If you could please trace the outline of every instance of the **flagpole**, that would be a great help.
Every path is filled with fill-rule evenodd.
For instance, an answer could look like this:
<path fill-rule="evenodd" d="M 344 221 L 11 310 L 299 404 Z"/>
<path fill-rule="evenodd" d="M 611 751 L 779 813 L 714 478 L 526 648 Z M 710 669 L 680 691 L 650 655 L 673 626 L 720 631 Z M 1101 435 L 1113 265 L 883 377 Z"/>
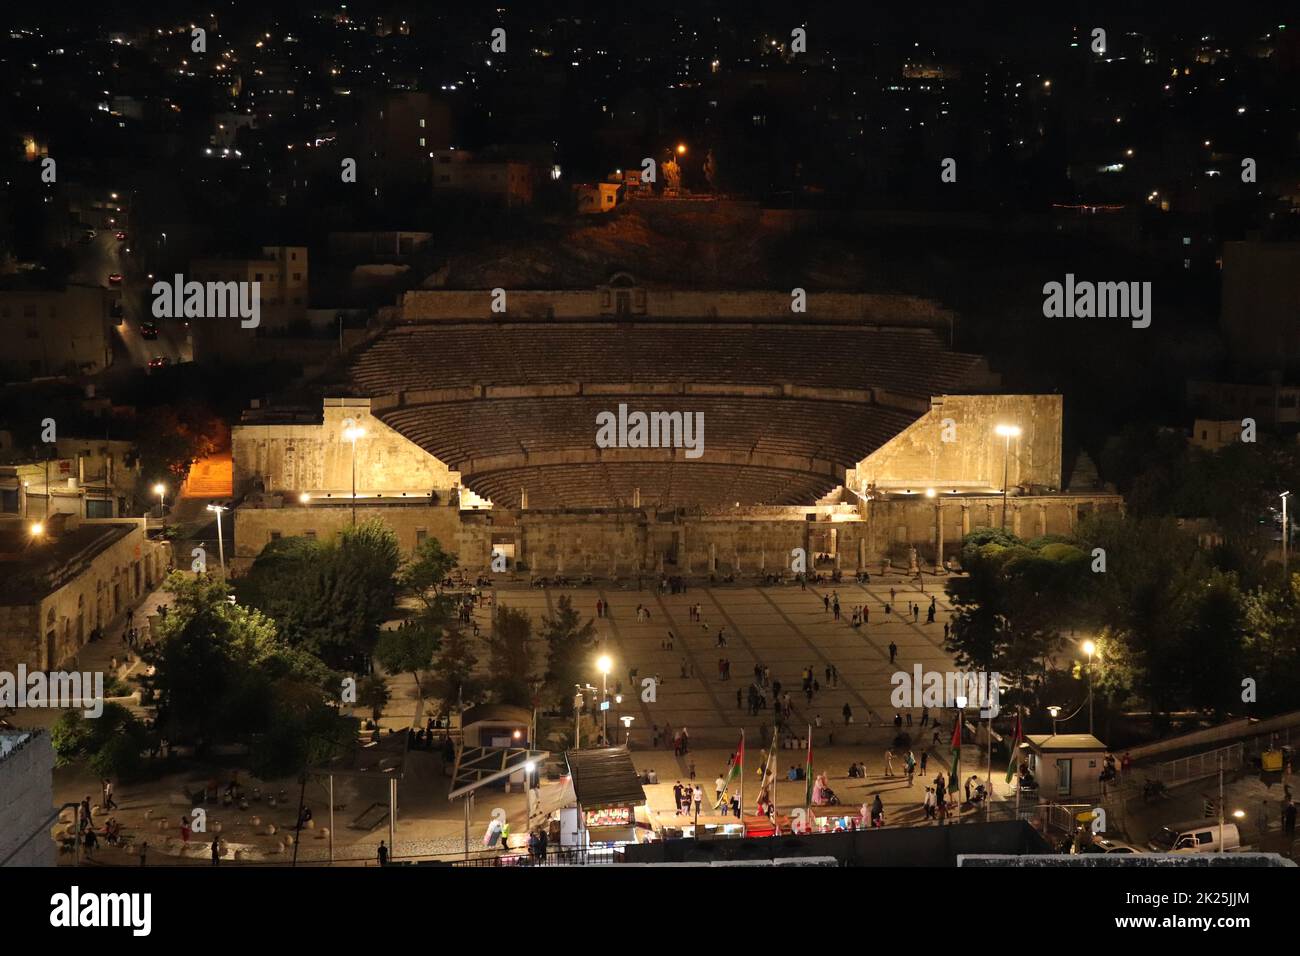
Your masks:
<path fill-rule="evenodd" d="M 812 771 L 811 760 L 806 757 L 805 780 L 805 819 L 807 819 L 810 808 L 809 802 L 811 791 L 811 779 L 810 775 Z M 812 747 L 812 727 L 809 723 L 807 734 L 807 746 L 806 753 L 810 758 Z"/>
<path fill-rule="evenodd" d="M 779 834 L 779 824 L 777 824 L 777 775 L 775 769 L 770 766 L 774 762 L 780 763 L 775 756 L 777 747 L 779 730 L 774 728 L 773 747 L 769 759 L 769 771 L 771 778 L 768 784 L 770 788 L 769 797 L 769 815 L 778 836 Z"/>
<path fill-rule="evenodd" d="M 740 782 L 739 791 L 740 815 L 739 819 L 742 831 L 742 839 L 745 831 L 743 820 L 744 812 L 744 780 L 745 776 L 744 763 L 744 743 L 745 737 L 744 730 L 742 727 L 741 732 L 741 739 L 740 752 L 738 757 L 740 764 L 740 773 L 739 778 Z"/>
<path fill-rule="evenodd" d="M 987 792 L 984 799 L 985 807 L 985 816 L 986 822 L 990 819 L 992 796 L 991 771 L 992 755 L 992 712 L 990 708 L 987 724 L 987 754 L 986 777 Z"/>

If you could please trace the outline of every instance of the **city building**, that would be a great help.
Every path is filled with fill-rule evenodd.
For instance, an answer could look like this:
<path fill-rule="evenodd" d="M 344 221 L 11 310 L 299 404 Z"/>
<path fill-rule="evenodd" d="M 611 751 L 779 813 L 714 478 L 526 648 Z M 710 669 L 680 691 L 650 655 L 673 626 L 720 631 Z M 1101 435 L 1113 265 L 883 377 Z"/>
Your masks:
<path fill-rule="evenodd" d="M 0 670 L 12 671 L 21 663 L 32 669 L 52 670 L 78 653 L 95 628 L 105 628 L 157 586 L 171 561 L 170 545 L 147 537 L 145 519 L 83 519 L 74 515 L 52 514 L 48 520 L 0 520 Z"/>
<path fill-rule="evenodd" d="M 443 191 L 469 193 L 490 198 L 508 207 L 530 205 L 533 199 L 536 169 L 527 162 L 505 159 L 497 160 L 481 159 L 469 151 L 450 148 L 433 150 L 433 189 L 437 192 Z"/>
<path fill-rule="evenodd" d="M 580 215 L 599 214 L 613 211 L 619 203 L 621 184 L 614 182 L 575 183 L 572 188 L 577 202 L 577 210 Z"/>
<path fill-rule="evenodd" d="M 0 355 L 0 378 L 6 381 L 25 381 L 38 378 L 92 374 L 102 371 L 112 365 L 112 330 L 117 321 L 111 315 L 112 303 L 119 298 L 119 292 L 96 286 L 70 285 L 60 289 L 44 289 L 22 286 L 0 288 L 0 338 L 5 343 Z"/>

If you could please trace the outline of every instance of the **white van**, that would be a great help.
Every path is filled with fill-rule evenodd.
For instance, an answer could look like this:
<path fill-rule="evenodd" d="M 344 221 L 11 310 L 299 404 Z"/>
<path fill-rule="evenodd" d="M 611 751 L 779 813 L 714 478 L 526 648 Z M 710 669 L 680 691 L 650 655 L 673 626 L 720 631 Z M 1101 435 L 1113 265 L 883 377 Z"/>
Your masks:
<path fill-rule="evenodd" d="M 1217 821 L 1202 819 L 1194 821 L 1168 825 L 1151 835 L 1147 845 L 1154 852 L 1168 853 L 1173 852 L 1218 852 L 1220 848 L 1220 826 Z M 1224 851 L 1232 851 L 1240 848 L 1240 836 L 1236 823 L 1226 823 L 1222 824 L 1222 847 Z"/>

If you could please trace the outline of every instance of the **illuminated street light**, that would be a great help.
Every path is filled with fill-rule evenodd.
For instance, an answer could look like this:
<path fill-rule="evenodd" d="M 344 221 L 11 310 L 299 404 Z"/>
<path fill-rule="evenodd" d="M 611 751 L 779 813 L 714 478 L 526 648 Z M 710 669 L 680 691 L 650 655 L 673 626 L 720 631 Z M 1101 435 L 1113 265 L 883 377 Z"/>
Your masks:
<path fill-rule="evenodd" d="M 35 522 L 30 525 L 29 532 L 34 537 L 38 537 L 42 535 L 45 529 L 43 522 Z"/>
<path fill-rule="evenodd" d="M 1088 683 L 1089 687 L 1088 692 L 1089 714 L 1089 734 L 1093 734 L 1094 730 L 1093 715 L 1093 690 L 1092 661 L 1097 649 L 1095 643 L 1090 640 L 1085 640 L 1082 646 L 1082 648 L 1088 657 Z"/>
<path fill-rule="evenodd" d="M 355 420 L 350 418 L 343 421 L 343 438 L 350 442 L 352 447 L 351 465 L 352 477 L 352 526 L 356 525 L 356 446 L 357 440 L 365 435 L 365 430 L 357 424 Z"/>
<path fill-rule="evenodd" d="M 1288 499 L 1291 494 L 1288 490 L 1280 494 L 1282 505 L 1282 558 L 1284 577 L 1288 574 L 1289 542 L 1290 535 L 1289 532 Z"/>
<path fill-rule="evenodd" d="M 220 563 L 223 580 L 226 574 L 226 570 L 224 562 L 224 542 L 222 534 L 222 530 L 221 513 L 228 509 L 225 506 L 217 504 L 208 504 L 205 509 L 216 514 Z"/>
<path fill-rule="evenodd" d="M 159 496 L 160 502 L 160 516 L 165 517 L 165 497 L 166 487 L 163 483 L 158 483 L 153 486 L 153 493 Z"/>
<path fill-rule="evenodd" d="M 597 659 L 597 666 L 602 675 L 602 704 L 601 708 L 602 718 L 602 736 L 604 740 L 604 746 L 608 746 L 607 730 L 609 702 L 608 697 L 607 678 L 612 666 L 612 659 L 607 655 L 603 655 Z"/>
<path fill-rule="evenodd" d="M 1053 735 L 1056 735 L 1057 731 L 1057 725 L 1056 723 L 1062 708 L 1058 705 L 1051 705 L 1047 707 L 1053 723 Z"/>
<path fill-rule="evenodd" d="M 995 433 L 1005 439 L 1004 456 L 1003 499 L 1002 518 L 1001 525 L 1002 529 L 1006 530 L 1006 520 L 1008 489 L 1009 445 L 1012 438 L 1021 436 L 1021 428 L 1016 425 L 1000 424 L 995 427 Z"/>
<path fill-rule="evenodd" d="M 679 143 L 676 148 L 676 151 L 679 156 L 685 155 L 687 151 L 687 146 L 683 143 Z"/>

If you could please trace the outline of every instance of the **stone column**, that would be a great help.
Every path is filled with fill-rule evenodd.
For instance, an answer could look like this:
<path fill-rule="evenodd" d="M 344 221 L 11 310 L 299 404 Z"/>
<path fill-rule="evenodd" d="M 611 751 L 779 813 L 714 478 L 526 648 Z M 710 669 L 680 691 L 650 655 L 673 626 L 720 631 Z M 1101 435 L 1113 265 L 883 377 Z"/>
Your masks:
<path fill-rule="evenodd" d="M 766 567 L 765 546 L 760 549 L 760 563 L 759 567 L 760 573 L 766 573 Z"/>
<path fill-rule="evenodd" d="M 1045 503 L 1037 503 L 1038 514 L 1039 536 L 1047 535 L 1048 524 L 1047 517 L 1047 507 Z"/>
<path fill-rule="evenodd" d="M 969 534 L 971 529 L 970 508 L 969 503 L 961 503 L 961 528 L 963 537 Z"/>
<path fill-rule="evenodd" d="M 1021 538 L 1022 514 L 1022 510 L 1019 504 L 1011 505 L 1011 532 Z"/>
<path fill-rule="evenodd" d="M 641 508 L 641 499 L 639 486 L 633 489 L 632 506 L 635 510 Z"/>
<path fill-rule="evenodd" d="M 857 558 L 858 571 L 860 572 L 866 568 L 866 541 L 864 536 L 860 536 L 858 540 L 858 560 Z"/>
<path fill-rule="evenodd" d="M 519 506 L 521 510 L 528 510 L 528 495 L 526 487 L 521 487 L 520 506 Z"/>
<path fill-rule="evenodd" d="M 1078 522 L 1078 504 L 1072 502 L 1067 505 L 1067 513 L 1069 529 L 1072 534 L 1076 531 Z"/>
<path fill-rule="evenodd" d="M 716 546 L 716 542 L 710 542 L 709 546 L 708 569 L 708 573 L 716 573 L 717 569 Z"/>

